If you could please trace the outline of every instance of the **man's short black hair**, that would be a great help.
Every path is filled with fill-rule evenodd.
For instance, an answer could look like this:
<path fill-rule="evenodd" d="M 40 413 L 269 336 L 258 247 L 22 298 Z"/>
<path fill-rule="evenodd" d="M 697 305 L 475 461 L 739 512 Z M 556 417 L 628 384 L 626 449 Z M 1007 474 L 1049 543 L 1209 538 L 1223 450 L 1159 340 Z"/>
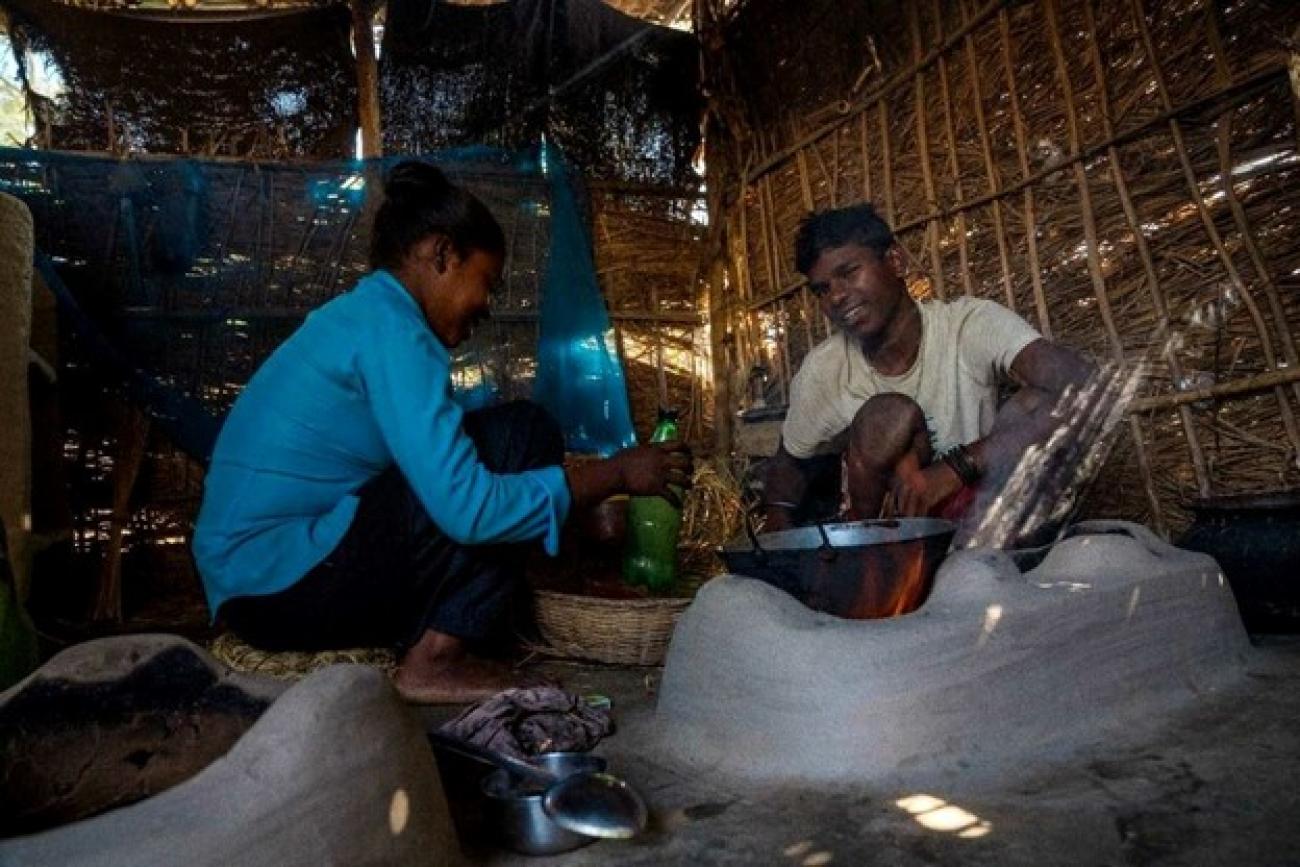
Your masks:
<path fill-rule="evenodd" d="M 822 253 L 827 249 L 855 244 L 871 249 L 879 256 L 883 256 L 896 241 L 889 226 L 870 203 L 865 202 L 847 207 L 810 213 L 800 224 L 795 240 L 795 262 L 797 270 L 806 276 Z"/>

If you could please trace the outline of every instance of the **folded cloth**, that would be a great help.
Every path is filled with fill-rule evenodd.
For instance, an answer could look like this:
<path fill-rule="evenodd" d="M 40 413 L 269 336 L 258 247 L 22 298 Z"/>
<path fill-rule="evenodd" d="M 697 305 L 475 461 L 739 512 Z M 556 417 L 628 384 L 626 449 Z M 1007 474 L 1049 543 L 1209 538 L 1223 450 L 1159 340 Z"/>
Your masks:
<path fill-rule="evenodd" d="M 491 750 L 521 758 L 552 751 L 588 751 L 614 729 L 609 709 L 590 707 L 581 697 L 552 686 L 507 689 L 471 707 L 441 727 L 442 731 Z"/>

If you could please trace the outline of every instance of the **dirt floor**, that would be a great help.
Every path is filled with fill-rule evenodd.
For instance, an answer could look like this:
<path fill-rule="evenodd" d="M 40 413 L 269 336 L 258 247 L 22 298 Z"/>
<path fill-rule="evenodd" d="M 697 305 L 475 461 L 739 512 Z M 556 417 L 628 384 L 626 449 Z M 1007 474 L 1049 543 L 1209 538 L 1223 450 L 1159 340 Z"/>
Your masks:
<path fill-rule="evenodd" d="M 658 669 L 621 669 L 554 663 L 539 666 L 574 692 L 607 694 L 613 701 L 619 731 L 597 749 L 610 761 L 610 769 L 633 783 L 652 805 L 651 831 L 633 842 L 603 842 L 550 858 L 525 857 L 483 848 L 470 852 L 476 862 L 497 865 L 699 865 L 920 865 L 953 863 L 999 865 L 1300 865 L 1300 637 L 1260 639 L 1241 684 L 1220 694 L 1208 694 L 1185 711 L 1142 728 L 1110 733 L 1108 743 L 1077 751 L 1068 761 L 1029 769 L 995 786 L 975 786 L 959 777 L 914 791 L 905 784 L 842 789 L 774 788 L 723 780 L 703 769 L 685 769 L 647 754 L 643 746 L 652 728 Z"/>

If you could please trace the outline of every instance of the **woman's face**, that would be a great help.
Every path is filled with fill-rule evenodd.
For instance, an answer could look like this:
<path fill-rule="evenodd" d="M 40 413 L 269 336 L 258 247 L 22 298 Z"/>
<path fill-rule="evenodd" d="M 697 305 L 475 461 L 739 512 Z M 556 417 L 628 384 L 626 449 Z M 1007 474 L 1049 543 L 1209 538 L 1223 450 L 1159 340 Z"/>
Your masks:
<path fill-rule="evenodd" d="M 425 273 L 417 296 L 429 325 L 445 346 L 452 349 L 467 340 L 477 324 L 489 317 L 491 292 L 501 276 L 504 261 L 500 255 L 470 248 L 463 256 L 447 245 L 426 259 Z"/>
<path fill-rule="evenodd" d="M 503 268 L 502 256 L 480 250 L 471 250 L 463 257 L 451 253 L 448 259 L 446 293 L 449 304 L 449 313 L 446 324 L 447 332 L 438 334 L 448 347 L 455 347 L 469 338 L 475 326 L 489 317 L 492 290 L 500 280 Z"/>

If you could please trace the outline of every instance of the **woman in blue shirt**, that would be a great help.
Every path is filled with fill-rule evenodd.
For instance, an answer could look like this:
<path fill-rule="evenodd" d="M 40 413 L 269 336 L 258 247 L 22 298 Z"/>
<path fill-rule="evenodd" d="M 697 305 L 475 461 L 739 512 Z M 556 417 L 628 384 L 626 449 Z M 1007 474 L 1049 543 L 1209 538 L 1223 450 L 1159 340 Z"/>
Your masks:
<path fill-rule="evenodd" d="M 470 654 L 473 646 L 494 638 L 523 570 L 524 543 L 538 538 L 553 555 L 567 515 L 618 493 L 673 496 L 668 486 L 689 484 L 691 456 L 677 443 L 630 448 L 606 460 L 563 469 L 563 435 L 541 407 L 522 401 L 465 414 L 452 398 L 449 354 L 489 312 L 490 294 L 502 271 L 505 245 L 502 229 L 483 204 L 426 163 L 404 162 L 392 169 L 372 231 L 371 272 L 349 291 L 314 311 L 256 372 L 234 405 L 217 441 L 195 532 L 193 549 L 211 609 L 237 632 L 267 649 L 307 649 L 390 643 L 403 649 L 395 684 L 410 700 L 433 703 L 473 701 L 513 684 L 508 668 Z"/>

